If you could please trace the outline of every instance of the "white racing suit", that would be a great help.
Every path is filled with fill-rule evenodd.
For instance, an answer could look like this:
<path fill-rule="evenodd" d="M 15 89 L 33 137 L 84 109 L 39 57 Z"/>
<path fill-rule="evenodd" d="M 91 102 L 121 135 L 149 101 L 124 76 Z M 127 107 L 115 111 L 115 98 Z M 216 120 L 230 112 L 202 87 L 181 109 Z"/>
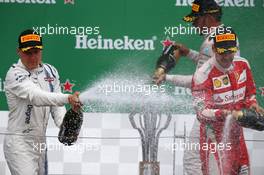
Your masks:
<path fill-rule="evenodd" d="M 53 66 L 46 64 L 42 64 L 37 68 L 31 71 L 27 70 L 20 60 L 12 66 L 7 73 L 5 82 L 6 82 L 5 90 L 9 109 L 9 117 L 7 130 L 8 134 L 5 136 L 4 143 L 4 154 L 11 173 L 13 175 L 44 175 L 48 174 L 47 170 L 46 143 L 45 135 L 49 117 L 51 114 L 58 128 L 61 124 L 66 111 L 64 104 L 68 103 L 68 94 L 61 94 L 59 76 L 57 71 Z"/>
<path fill-rule="evenodd" d="M 214 56 L 214 53 L 212 49 L 213 41 L 212 34 L 216 31 L 212 29 L 210 33 L 203 38 L 205 38 L 200 48 L 199 52 L 191 49 L 187 57 L 194 61 L 196 64 L 196 70 L 197 70 L 206 62 L 212 57 Z M 194 146 L 194 149 L 186 150 L 185 148 L 184 153 L 183 163 L 184 167 L 184 173 L 187 175 L 202 175 L 201 166 L 200 153 L 196 146 Z M 166 81 L 170 81 L 177 86 L 188 88 L 191 88 L 192 81 L 193 75 L 166 75 Z M 198 145 L 200 141 L 200 124 L 199 122 L 196 118 L 195 120 L 187 143 L 192 149 L 192 145 Z M 240 51 L 239 51 L 235 54 L 238 56 L 240 55 Z M 217 27 L 222 27 L 225 25 L 221 24 L 223 25 L 221 25 Z M 239 45 L 238 43 L 238 47 L 239 49 Z"/>

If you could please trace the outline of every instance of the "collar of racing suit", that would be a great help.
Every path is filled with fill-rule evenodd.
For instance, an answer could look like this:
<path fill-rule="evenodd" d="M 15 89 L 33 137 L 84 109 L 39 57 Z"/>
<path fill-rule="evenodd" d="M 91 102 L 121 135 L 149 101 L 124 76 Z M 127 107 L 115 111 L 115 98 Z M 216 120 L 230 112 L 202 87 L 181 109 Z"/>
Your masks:
<path fill-rule="evenodd" d="M 40 71 L 40 69 L 43 69 L 43 64 L 41 63 L 38 68 L 36 68 L 32 70 L 28 70 L 22 62 L 21 59 L 19 59 L 17 65 L 18 66 L 26 70 L 31 73 L 34 73 Z"/>

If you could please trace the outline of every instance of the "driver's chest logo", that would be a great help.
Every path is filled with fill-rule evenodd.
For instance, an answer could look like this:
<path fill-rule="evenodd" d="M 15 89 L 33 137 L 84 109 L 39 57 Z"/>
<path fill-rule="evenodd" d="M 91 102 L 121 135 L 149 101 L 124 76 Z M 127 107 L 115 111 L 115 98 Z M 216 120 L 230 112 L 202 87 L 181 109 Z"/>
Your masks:
<path fill-rule="evenodd" d="M 228 75 L 224 75 L 217 77 L 213 78 L 213 84 L 214 90 L 216 90 L 226 88 L 231 86 L 230 81 Z"/>

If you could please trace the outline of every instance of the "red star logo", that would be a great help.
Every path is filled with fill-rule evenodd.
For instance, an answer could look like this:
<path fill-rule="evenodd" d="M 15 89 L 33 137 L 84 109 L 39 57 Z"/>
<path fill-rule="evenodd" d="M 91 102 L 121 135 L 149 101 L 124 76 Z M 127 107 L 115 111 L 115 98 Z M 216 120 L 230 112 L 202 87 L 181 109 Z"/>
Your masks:
<path fill-rule="evenodd" d="M 65 83 L 63 83 L 63 90 L 64 92 L 68 92 L 72 93 L 72 88 L 76 85 L 72 83 L 69 83 L 71 82 L 67 79 Z"/>
<path fill-rule="evenodd" d="M 264 87 L 260 87 L 259 89 L 261 90 L 261 96 L 264 96 Z"/>
<path fill-rule="evenodd" d="M 161 44 L 162 42 L 163 47 L 167 47 L 173 44 L 175 42 L 171 41 L 168 37 L 167 39 L 162 41 Z"/>

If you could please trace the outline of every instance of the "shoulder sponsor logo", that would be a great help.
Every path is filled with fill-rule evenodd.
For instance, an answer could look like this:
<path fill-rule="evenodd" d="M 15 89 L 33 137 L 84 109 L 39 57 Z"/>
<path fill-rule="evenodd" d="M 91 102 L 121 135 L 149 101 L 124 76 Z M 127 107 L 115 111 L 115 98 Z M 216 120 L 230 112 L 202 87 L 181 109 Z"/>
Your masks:
<path fill-rule="evenodd" d="M 108 50 L 153 50 L 155 49 L 154 45 L 154 41 L 158 39 L 155 35 L 152 39 L 132 39 L 128 37 L 130 36 L 124 36 L 121 38 L 116 39 L 108 38 L 104 38 L 100 35 L 99 35 L 95 38 L 88 38 L 89 35 L 76 35 L 76 43 L 75 48 L 78 49 L 89 49 Z"/>
<path fill-rule="evenodd" d="M 20 83 L 26 79 L 28 77 L 26 75 L 22 74 L 15 74 L 16 78 L 15 80 L 19 82 Z"/>
<path fill-rule="evenodd" d="M 214 90 L 216 90 L 226 88 L 231 86 L 229 78 L 227 75 L 224 75 L 214 78 L 213 79 Z"/>
<path fill-rule="evenodd" d="M 234 103 L 244 99 L 245 97 L 245 89 L 247 88 L 243 87 L 239 89 L 238 90 L 225 92 L 224 93 L 214 94 L 213 97 L 215 104 L 220 105 L 228 104 L 230 103 Z"/>
<path fill-rule="evenodd" d="M 52 4 L 56 4 L 56 0 L 0 0 L 0 3 L 11 3 L 26 4 L 47 4 L 51 5 Z"/>
<path fill-rule="evenodd" d="M 238 79 L 237 80 L 238 83 L 240 84 L 246 81 L 247 79 L 246 70 L 242 70 L 244 71 L 240 74 Z"/>
<path fill-rule="evenodd" d="M 2 78 L 0 78 L 0 92 L 4 92 L 5 90 L 4 86 L 5 88 L 5 81 L 2 81 Z"/>
<path fill-rule="evenodd" d="M 220 6 L 229 7 L 255 7 L 255 0 L 215 0 Z M 192 6 L 192 4 L 193 0 L 176 0 L 175 6 Z"/>

